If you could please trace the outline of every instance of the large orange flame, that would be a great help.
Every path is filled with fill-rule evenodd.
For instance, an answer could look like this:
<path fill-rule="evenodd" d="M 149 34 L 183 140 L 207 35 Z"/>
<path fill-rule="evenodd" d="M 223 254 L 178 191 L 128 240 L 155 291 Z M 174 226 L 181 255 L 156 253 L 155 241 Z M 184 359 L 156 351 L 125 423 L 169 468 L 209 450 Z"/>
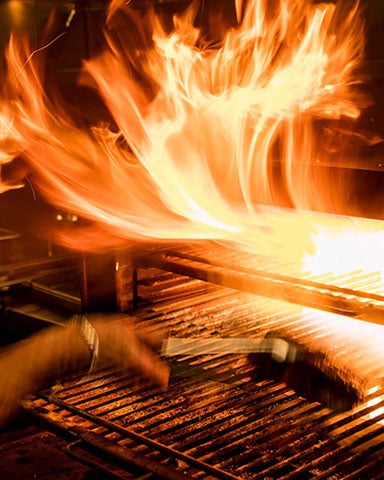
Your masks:
<path fill-rule="evenodd" d="M 7 71 L 4 77 L 1 101 L 0 162 L 8 162 L 12 156 L 21 155 L 30 168 L 32 181 L 52 204 L 91 220 L 124 242 L 130 239 L 186 239 L 209 238 L 231 241 L 263 253 L 300 257 L 309 247 L 311 227 L 317 221 L 310 211 L 329 207 L 329 187 L 313 175 L 311 165 L 321 160 L 316 123 L 320 119 L 358 118 L 360 108 L 354 88 L 360 80 L 356 72 L 363 53 L 363 29 L 357 3 L 344 9 L 331 3 L 315 3 L 305 0 L 255 0 L 235 3 L 238 23 L 230 28 L 210 28 L 210 37 L 194 25 L 198 3 L 172 18 L 171 25 L 152 10 L 142 12 L 115 0 L 110 5 L 106 31 L 107 49 L 83 65 L 107 107 L 115 125 L 96 125 L 87 129 L 75 124 L 62 99 L 47 92 L 44 76 L 44 49 L 32 53 L 26 39 L 11 37 L 7 52 Z M 115 244 L 105 234 L 92 236 L 92 248 Z M 207 23 L 220 24 L 220 15 L 212 11 Z M 288 210 L 280 208 L 283 188 L 286 192 Z M 72 241 L 77 248 L 89 248 L 89 243 L 81 243 L 79 237 Z M 220 38 L 212 38 L 213 31 L 220 32 Z"/>

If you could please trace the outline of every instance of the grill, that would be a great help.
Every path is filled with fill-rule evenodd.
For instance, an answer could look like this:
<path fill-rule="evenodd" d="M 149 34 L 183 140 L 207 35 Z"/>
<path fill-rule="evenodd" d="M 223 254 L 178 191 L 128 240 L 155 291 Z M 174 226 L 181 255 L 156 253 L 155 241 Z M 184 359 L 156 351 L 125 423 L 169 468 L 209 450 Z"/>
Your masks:
<path fill-rule="evenodd" d="M 159 478 L 164 479 L 199 478 L 238 479 L 383 478 L 384 428 L 383 353 L 381 348 L 384 334 L 382 326 L 356 319 L 370 319 L 379 324 L 382 300 L 376 276 L 353 272 L 349 276 L 313 278 L 303 274 L 289 277 L 290 266 L 236 253 L 227 248 L 208 243 L 145 252 L 126 262 L 127 256 L 118 258 L 117 291 L 121 303 L 134 305 L 129 310 L 141 327 L 150 331 L 159 329 L 181 337 L 203 337 L 260 336 L 269 331 L 288 332 L 291 337 L 327 354 L 330 363 L 346 378 L 364 386 L 366 396 L 363 402 L 348 410 L 339 412 L 298 394 L 279 378 L 266 372 L 246 355 L 182 355 L 170 358 L 171 376 L 169 389 L 164 392 L 140 382 L 133 372 L 104 370 L 93 375 L 68 377 L 23 400 L 23 410 L 39 424 L 69 441 L 66 453 L 117 478 Z M 315 291 L 316 306 L 325 305 L 324 298 L 331 299 L 330 308 L 309 308 L 305 291 Z"/>
<path fill-rule="evenodd" d="M 124 311 L 131 315 L 142 329 L 181 338 L 261 337 L 272 331 L 305 345 L 309 351 L 322 354 L 323 370 L 362 392 L 362 398 L 350 408 L 328 408 L 317 395 L 301 394 L 287 382 L 284 369 L 275 367 L 265 355 L 255 356 L 244 354 L 179 355 L 168 359 L 171 368 L 170 385 L 165 392 L 142 382 L 133 371 L 106 369 L 90 374 L 79 372 L 64 375 L 21 401 L 22 411 L 28 419 L 67 441 L 66 454 L 100 471 L 103 478 L 146 480 L 217 479 L 247 480 L 298 479 L 384 479 L 384 292 L 380 272 L 366 266 L 341 274 L 311 274 L 280 260 L 241 253 L 226 246 L 208 242 L 156 246 L 136 245 L 135 249 L 104 255 L 78 255 L 25 233 L 47 224 L 56 228 L 59 218 L 65 232 L 77 228 L 73 218 L 39 203 L 28 185 L 23 190 L 5 193 L 0 200 L 0 316 L 2 331 L 12 341 L 49 325 L 66 325 L 75 312 Z M 104 107 L 85 89 L 73 89 L 83 58 L 92 58 L 103 49 L 105 40 L 101 34 L 108 1 L 56 1 L 53 13 L 51 4 L 35 0 L 18 3 L 16 10 L 6 1 L 0 9 L 5 11 L 2 31 L 28 29 L 40 48 L 39 32 L 43 30 L 44 48 L 58 75 L 59 84 L 69 105 L 76 106 L 81 99 L 87 106 L 82 113 L 87 123 L 106 115 Z M 342 169 L 352 180 L 348 195 L 351 211 L 342 213 L 382 219 L 382 143 L 378 142 L 361 152 L 364 160 L 349 158 L 336 166 L 332 158 L 313 167 L 333 179 Z M 381 1 L 362 1 L 368 22 L 365 70 L 370 76 L 374 104 L 361 119 L 360 130 L 383 134 L 383 70 Z M 228 27 L 235 21 L 233 2 L 214 1 L 204 1 L 197 20 L 204 25 L 204 9 L 226 6 L 223 18 Z M 156 8 L 170 13 L 189 4 L 189 0 L 155 0 Z M 383 253 L 373 247 L 371 256 L 363 255 L 368 266 L 383 266 Z M 317 392 L 328 390 L 339 402 L 338 393 L 319 379 L 312 379 Z M 289 207 L 282 186 L 278 196 L 283 206 Z M 52 32 L 45 31 L 44 22 L 51 13 Z M 272 165 L 274 175 L 280 175 L 280 162 Z M 303 376 L 301 369 L 289 371 L 291 376 Z M 138 9 L 152 2 L 134 1 Z M 1 174 L 7 177 L 6 165 Z"/>

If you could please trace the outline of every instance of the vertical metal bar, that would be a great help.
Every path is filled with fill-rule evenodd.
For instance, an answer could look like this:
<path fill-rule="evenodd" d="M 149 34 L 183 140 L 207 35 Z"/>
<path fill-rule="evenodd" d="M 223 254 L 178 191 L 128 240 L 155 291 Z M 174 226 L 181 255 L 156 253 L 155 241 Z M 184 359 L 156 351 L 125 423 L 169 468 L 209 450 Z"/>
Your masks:
<path fill-rule="evenodd" d="M 138 305 L 138 283 L 137 285 L 138 280 L 137 271 L 137 267 L 135 266 L 133 266 L 132 271 L 132 282 L 133 302 L 133 308 L 136 308 Z"/>

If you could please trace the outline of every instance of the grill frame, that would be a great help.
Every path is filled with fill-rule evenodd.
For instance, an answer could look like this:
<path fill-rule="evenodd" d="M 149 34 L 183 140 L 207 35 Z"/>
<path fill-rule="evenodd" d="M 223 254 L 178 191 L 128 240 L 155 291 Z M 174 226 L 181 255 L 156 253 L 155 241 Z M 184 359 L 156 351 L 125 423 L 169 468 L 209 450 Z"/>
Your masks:
<path fill-rule="evenodd" d="M 332 283 L 327 283 L 305 278 L 301 278 L 275 272 L 241 266 L 234 264 L 230 265 L 217 260 L 216 257 L 220 257 L 220 251 L 224 253 L 227 251 L 217 247 L 219 252 L 213 259 L 200 257 L 186 252 L 180 252 L 176 250 L 168 250 L 138 257 L 134 261 L 135 268 L 142 267 L 156 267 L 168 271 L 247 292 L 292 303 L 296 305 L 314 308 L 379 324 L 384 326 L 384 295 L 360 290 L 357 288 L 341 287 Z M 253 262 L 253 256 L 247 255 L 242 257 L 242 263 L 248 261 Z M 135 298 L 135 304 L 139 303 Z"/>

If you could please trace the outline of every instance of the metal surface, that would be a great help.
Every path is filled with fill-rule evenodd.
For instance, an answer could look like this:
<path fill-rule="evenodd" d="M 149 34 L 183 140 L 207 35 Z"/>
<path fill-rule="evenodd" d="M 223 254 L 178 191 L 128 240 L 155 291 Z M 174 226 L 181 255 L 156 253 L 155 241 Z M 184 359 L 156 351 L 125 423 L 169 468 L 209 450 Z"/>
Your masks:
<path fill-rule="evenodd" d="M 257 479 L 309 479 L 313 478 L 358 479 L 364 478 L 379 479 L 384 477 L 384 402 L 383 377 L 384 353 L 376 345 L 384 339 L 381 327 L 342 317 L 343 329 L 337 330 L 338 323 L 315 311 L 303 314 L 302 309 L 280 302 L 182 277 L 172 281 L 179 293 L 170 299 L 162 290 L 170 280 L 168 274 L 164 274 L 164 285 L 158 272 L 150 289 L 148 279 L 143 290 L 138 287 L 143 305 L 132 312 L 138 323 L 147 330 L 167 329 L 172 335 L 195 336 L 263 335 L 266 331 L 287 329 L 295 336 L 323 348 L 342 350 L 343 354 L 332 359 L 338 369 L 351 379 L 360 377 L 360 386 L 366 390 L 366 400 L 347 412 L 337 413 L 315 402 L 299 396 L 285 384 L 273 378 L 259 379 L 255 374 L 258 366 L 250 362 L 247 355 L 220 355 L 180 356 L 171 362 L 171 380 L 169 390 L 163 392 L 139 382 L 132 372 L 101 372 L 90 378 L 67 379 L 62 385 L 43 391 L 23 402 L 23 408 L 49 429 L 81 441 L 82 448 L 114 462 L 119 468 L 136 469 L 138 473 L 151 472 L 154 478 L 178 480 L 182 478 Z"/>
<path fill-rule="evenodd" d="M 217 338 L 175 337 L 163 340 L 161 351 L 161 355 L 165 356 L 188 355 L 224 354 L 267 353 L 280 362 L 286 361 L 293 362 L 302 353 L 298 345 L 291 343 L 284 339 L 276 337 L 252 338 L 237 337 Z"/>
<path fill-rule="evenodd" d="M 136 265 L 144 267 L 155 266 L 162 269 L 209 282 L 240 290 L 308 307 L 316 308 L 326 311 L 356 318 L 374 323 L 384 324 L 384 295 L 369 291 L 369 279 L 364 278 L 366 290 L 359 290 L 359 285 L 349 286 L 348 279 L 345 286 L 338 286 L 343 283 L 342 279 L 333 279 L 333 283 L 339 280 L 339 284 L 318 281 L 280 273 L 276 271 L 270 271 L 244 266 L 255 261 L 253 256 L 237 254 L 242 263 L 227 263 L 220 258 L 228 255 L 228 251 L 218 246 L 207 253 L 205 258 L 186 252 L 169 251 L 158 253 L 154 253 L 136 259 Z M 353 273 L 351 277 L 355 283 L 357 278 Z M 376 283 L 376 277 L 372 280 Z"/>
<path fill-rule="evenodd" d="M 65 268 L 67 268 L 71 266 L 75 260 L 74 255 L 70 255 L 45 256 L 41 258 L 2 265 L 0 265 L 0 289 L 12 285 L 22 284 L 22 283 L 35 281 L 41 277 L 60 272 Z"/>

